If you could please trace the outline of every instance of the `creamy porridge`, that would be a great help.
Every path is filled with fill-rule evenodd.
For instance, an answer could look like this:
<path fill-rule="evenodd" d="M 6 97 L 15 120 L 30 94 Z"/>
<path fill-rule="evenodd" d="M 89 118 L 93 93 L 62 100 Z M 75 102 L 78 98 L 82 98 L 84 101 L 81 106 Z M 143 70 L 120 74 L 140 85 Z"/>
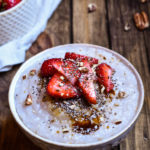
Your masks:
<path fill-rule="evenodd" d="M 115 70 L 115 71 L 112 77 L 112 81 L 114 85 L 113 89 L 108 93 L 105 92 L 105 87 L 97 83 L 94 84 L 96 92 L 97 98 L 97 104 L 89 104 L 82 96 L 76 97 L 78 98 L 64 99 L 54 98 L 49 95 L 46 90 L 50 77 L 44 78 L 39 75 L 41 66 L 44 60 L 52 58 L 64 58 L 66 51 L 63 50 L 57 51 L 57 53 L 49 51 L 48 55 L 40 58 L 33 62 L 30 67 L 25 70 L 20 77 L 17 82 L 15 93 L 15 103 L 17 112 L 19 116 L 25 125 L 32 131 L 38 135 L 50 140 L 59 142 L 64 143 L 74 144 L 85 143 L 92 143 L 97 141 L 101 141 L 107 138 L 116 134 L 125 128 L 132 119 L 134 117 L 138 103 L 138 99 L 139 95 L 136 77 L 130 69 L 117 58 L 109 52 L 100 50 L 97 50 L 93 48 L 86 49 L 78 47 L 69 47 L 70 51 L 75 53 L 97 58 L 99 62 L 97 64 L 105 63 Z M 94 65 L 93 69 L 98 65 Z"/>

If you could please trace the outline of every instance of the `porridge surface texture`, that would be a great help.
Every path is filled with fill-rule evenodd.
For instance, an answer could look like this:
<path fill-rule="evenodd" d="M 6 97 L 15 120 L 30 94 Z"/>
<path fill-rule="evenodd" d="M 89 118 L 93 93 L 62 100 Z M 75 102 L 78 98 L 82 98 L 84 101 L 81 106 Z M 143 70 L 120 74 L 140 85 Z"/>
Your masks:
<path fill-rule="evenodd" d="M 54 53 L 44 58 L 42 58 L 36 61 L 28 68 L 24 71 L 18 80 L 16 85 L 15 98 L 15 103 L 17 112 L 19 116 L 25 125 L 32 131 L 38 135 L 50 140 L 64 143 L 77 144 L 91 143 L 105 139 L 116 134 L 125 128 L 132 119 L 134 117 L 138 103 L 138 98 L 139 96 L 137 82 L 135 76 L 130 69 L 117 58 L 110 53 L 109 52 L 101 51 L 96 52 L 96 50 L 90 55 L 87 49 L 87 51 L 83 53 L 79 48 L 78 50 L 72 49 L 79 53 L 95 57 L 99 59 L 99 63 L 106 63 L 112 67 L 115 71 L 113 77 L 113 81 L 115 85 L 113 93 L 107 95 L 102 91 L 103 89 L 97 83 L 95 86 L 97 93 L 97 105 L 90 105 L 82 98 L 67 100 L 60 100 L 52 98 L 46 94 L 46 84 L 48 81 L 48 79 L 43 79 L 38 76 L 41 65 L 43 61 L 49 58 L 62 57 L 66 54 L 61 50 L 59 55 Z M 32 105 L 26 106 L 25 101 L 29 94 L 32 98 Z M 36 70 L 32 76 L 30 72 L 32 70 Z M 78 125 L 83 126 L 79 129 Z"/>

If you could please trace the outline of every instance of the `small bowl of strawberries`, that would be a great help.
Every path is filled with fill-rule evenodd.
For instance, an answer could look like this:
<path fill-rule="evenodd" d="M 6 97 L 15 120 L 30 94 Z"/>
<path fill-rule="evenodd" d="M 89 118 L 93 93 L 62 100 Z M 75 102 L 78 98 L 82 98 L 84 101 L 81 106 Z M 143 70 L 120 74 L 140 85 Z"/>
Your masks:
<path fill-rule="evenodd" d="M 34 25 L 35 24 L 38 11 L 38 7 L 36 4 L 36 0 L 0 0 L 0 30 L 1 28 L 0 37 L 0 45 L 6 44 L 6 43 L 19 38 L 26 34 Z"/>
<path fill-rule="evenodd" d="M 5 11 L 11 8 L 12 8 L 21 2 L 21 0 L 0 0 L 0 12 Z"/>

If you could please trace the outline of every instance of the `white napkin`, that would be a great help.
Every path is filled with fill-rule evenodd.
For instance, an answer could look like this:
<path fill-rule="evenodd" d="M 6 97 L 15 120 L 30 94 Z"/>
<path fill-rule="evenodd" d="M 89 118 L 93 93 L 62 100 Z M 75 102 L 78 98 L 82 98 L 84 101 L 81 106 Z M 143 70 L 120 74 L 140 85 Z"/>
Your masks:
<path fill-rule="evenodd" d="M 0 72 L 8 71 L 11 70 L 12 66 L 23 62 L 25 61 L 25 58 L 26 50 L 28 50 L 31 45 L 36 39 L 41 32 L 43 32 L 46 26 L 48 20 L 51 16 L 61 1 L 62 0 L 37 0 L 40 12 L 35 25 L 29 32 L 20 39 L 18 40 L 14 40 L 0 47 Z"/>

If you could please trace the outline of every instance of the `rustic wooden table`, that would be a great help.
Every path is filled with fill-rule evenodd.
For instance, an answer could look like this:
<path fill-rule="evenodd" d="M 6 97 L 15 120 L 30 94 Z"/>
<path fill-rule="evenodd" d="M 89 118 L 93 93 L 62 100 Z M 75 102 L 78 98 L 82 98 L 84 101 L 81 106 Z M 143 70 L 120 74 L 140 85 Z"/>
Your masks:
<path fill-rule="evenodd" d="M 70 43 L 90 43 L 107 47 L 114 50 L 118 52 L 127 58 L 136 68 L 139 72 L 143 80 L 145 89 L 145 99 L 144 106 L 135 126 L 135 127 L 121 143 L 117 146 L 113 148 L 107 148 L 105 149 L 126 150 L 150 150 L 150 91 L 149 93 L 150 84 L 150 29 L 143 31 L 138 31 L 134 25 L 133 20 L 133 14 L 139 11 L 144 10 L 148 13 L 150 18 L 150 1 L 145 4 L 141 4 L 138 0 L 73 0 L 64 0 L 60 5 L 49 21 L 46 29 L 38 38 L 33 44 L 31 48 L 27 52 L 27 59 L 39 52 L 53 46 Z M 11 115 L 8 104 L 8 95 L 9 85 L 14 75 L 18 69 L 20 65 L 14 67 L 12 71 L 5 73 L 0 73 L 0 150 L 39 150 L 21 131 L 18 127 Z M 97 10 L 92 13 L 88 13 L 87 9 L 88 3 L 94 2 L 97 6 Z M 127 22 L 132 29 L 127 32 L 124 31 L 124 27 Z"/>

